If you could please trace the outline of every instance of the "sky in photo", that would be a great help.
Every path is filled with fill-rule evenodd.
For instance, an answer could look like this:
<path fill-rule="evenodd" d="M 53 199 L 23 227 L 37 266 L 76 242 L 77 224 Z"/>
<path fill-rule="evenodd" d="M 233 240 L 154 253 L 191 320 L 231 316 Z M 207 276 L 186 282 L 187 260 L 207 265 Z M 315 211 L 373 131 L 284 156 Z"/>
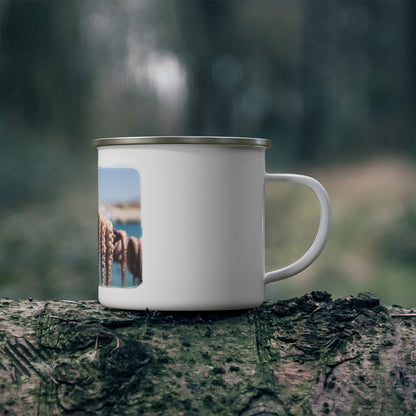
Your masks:
<path fill-rule="evenodd" d="M 136 202 L 140 200 L 140 175 L 135 169 L 129 168 L 98 168 L 98 196 L 100 202 L 121 203 L 132 202 Z"/>

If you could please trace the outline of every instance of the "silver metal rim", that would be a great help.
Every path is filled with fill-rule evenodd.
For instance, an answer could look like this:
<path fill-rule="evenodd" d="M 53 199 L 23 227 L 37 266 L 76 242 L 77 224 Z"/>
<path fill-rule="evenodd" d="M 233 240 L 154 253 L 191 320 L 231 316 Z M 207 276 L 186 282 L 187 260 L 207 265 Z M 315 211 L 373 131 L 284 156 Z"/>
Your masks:
<path fill-rule="evenodd" d="M 214 136 L 142 136 L 140 137 L 124 137 L 102 138 L 94 139 L 92 142 L 92 147 L 110 146 L 119 145 L 139 145 L 172 144 L 196 144 L 213 145 L 236 146 L 251 146 L 264 147 L 268 148 L 271 147 L 271 141 L 267 139 L 257 138 Z"/>

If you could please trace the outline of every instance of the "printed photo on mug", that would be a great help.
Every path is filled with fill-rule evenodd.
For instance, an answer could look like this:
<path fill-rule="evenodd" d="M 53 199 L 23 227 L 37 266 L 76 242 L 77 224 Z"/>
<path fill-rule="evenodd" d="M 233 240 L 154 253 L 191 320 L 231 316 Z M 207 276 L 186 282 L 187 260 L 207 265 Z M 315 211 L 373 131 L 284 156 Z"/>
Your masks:
<path fill-rule="evenodd" d="M 130 168 L 98 168 L 98 197 L 99 201 L 98 214 L 98 252 L 100 285 L 107 287 L 119 287 L 126 288 L 139 286 L 142 282 L 142 253 L 141 200 L 140 176 L 137 170 Z"/>

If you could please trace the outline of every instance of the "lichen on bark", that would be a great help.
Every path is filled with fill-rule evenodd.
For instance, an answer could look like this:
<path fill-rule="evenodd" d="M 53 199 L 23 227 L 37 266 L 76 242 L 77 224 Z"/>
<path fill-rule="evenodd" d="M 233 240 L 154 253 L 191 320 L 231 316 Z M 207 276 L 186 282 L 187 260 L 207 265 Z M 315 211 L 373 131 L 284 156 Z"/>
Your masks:
<path fill-rule="evenodd" d="M 380 414 L 416 414 L 416 363 L 414 349 L 416 338 L 416 318 L 408 318 L 411 311 L 401 308 L 380 306 L 377 298 L 369 294 L 333 300 L 326 292 L 314 292 L 298 298 L 276 302 L 267 302 L 260 307 L 246 311 L 182 313 L 117 311 L 104 308 L 96 302 L 53 302 L 0 300 L 2 314 L 0 318 L 0 413 L 8 414 L 43 415 L 75 414 L 80 415 L 179 415 L 243 415 Z M 404 315 L 392 317 L 392 313 Z"/>

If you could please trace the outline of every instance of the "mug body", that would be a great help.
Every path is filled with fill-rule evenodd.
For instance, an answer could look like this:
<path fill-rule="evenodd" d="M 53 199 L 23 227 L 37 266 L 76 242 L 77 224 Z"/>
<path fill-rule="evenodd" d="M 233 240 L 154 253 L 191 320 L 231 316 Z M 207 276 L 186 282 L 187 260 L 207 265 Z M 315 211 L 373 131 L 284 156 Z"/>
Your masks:
<path fill-rule="evenodd" d="M 99 300 L 104 306 L 123 309 L 178 310 L 209 310 L 250 308 L 261 304 L 264 298 L 264 186 L 266 141 L 253 142 L 249 145 L 241 139 L 225 143 L 214 139 L 210 141 L 140 140 L 94 141 L 98 151 L 99 201 L 99 267 L 100 271 Z"/>

